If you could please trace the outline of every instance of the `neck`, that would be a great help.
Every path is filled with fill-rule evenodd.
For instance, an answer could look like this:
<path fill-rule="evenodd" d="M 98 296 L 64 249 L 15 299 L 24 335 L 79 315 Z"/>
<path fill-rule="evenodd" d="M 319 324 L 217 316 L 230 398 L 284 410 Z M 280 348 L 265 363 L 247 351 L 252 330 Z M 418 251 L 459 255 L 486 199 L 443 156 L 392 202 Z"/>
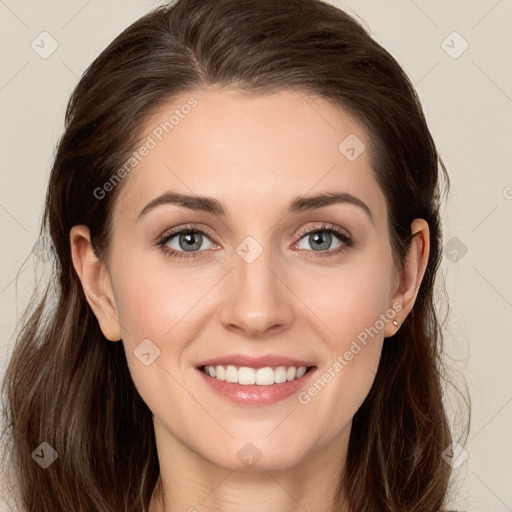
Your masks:
<path fill-rule="evenodd" d="M 351 424 L 336 438 L 327 444 L 313 450 L 292 467 L 277 469 L 254 466 L 244 472 L 218 466 L 182 444 L 159 424 L 155 421 L 155 431 L 160 464 L 160 476 L 148 512 L 265 512 L 272 509 L 284 512 L 295 512 L 299 510 L 308 510 L 308 512 L 334 512 L 332 505 L 339 491 L 339 482 L 346 457 Z M 350 512 L 347 507 L 343 512 Z"/>

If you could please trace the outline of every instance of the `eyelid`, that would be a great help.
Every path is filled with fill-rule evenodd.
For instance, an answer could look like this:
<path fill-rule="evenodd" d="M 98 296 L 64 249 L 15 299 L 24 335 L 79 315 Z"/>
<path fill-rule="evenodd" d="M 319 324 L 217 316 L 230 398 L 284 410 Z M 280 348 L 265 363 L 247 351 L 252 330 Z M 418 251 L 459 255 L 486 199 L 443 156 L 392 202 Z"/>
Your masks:
<path fill-rule="evenodd" d="M 198 224 L 184 224 L 171 229 L 167 230 L 161 235 L 157 239 L 157 244 L 165 244 L 168 239 L 173 235 L 179 234 L 183 232 L 192 231 L 202 232 L 212 239 L 212 241 L 218 245 L 215 240 L 215 236 L 211 230 L 205 226 Z"/>
<path fill-rule="evenodd" d="M 333 224 L 325 222 L 320 222 L 320 226 L 316 226 L 303 228 L 298 232 L 296 236 L 300 238 L 307 234 L 313 233 L 317 231 L 333 231 L 347 238 L 352 239 L 352 235 L 348 231 Z"/>

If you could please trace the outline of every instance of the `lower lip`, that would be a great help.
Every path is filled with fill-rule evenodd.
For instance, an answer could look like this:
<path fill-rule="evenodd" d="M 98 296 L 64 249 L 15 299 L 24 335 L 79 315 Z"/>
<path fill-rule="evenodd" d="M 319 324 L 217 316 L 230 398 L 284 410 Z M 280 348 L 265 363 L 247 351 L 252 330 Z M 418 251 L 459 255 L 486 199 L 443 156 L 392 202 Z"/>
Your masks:
<path fill-rule="evenodd" d="M 298 392 L 308 384 L 312 376 L 316 372 L 316 367 L 311 367 L 302 377 L 282 383 L 269 385 L 243 385 L 236 383 L 226 382 L 208 375 L 200 368 L 197 369 L 206 383 L 211 389 L 222 397 L 238 404 L 253 405 L 262 405 L 271 404 L 286 399 Z"/>

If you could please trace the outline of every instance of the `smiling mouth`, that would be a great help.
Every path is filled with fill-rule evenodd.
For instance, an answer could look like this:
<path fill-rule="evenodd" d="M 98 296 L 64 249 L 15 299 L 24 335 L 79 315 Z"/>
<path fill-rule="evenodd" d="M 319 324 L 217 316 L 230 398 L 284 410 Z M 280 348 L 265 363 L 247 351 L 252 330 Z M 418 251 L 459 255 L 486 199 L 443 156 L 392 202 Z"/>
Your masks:
<path fill-rule="evenodd" d="M 288 366 L 266 367 L 254 368 L 245 366 L 225 365 L 204 365 L 198 368 L 208 376 L 218 380 L 241 385 L 254 385 L 265 386 L 276 385 L 300 379 L 307 373 L 317 367 L 313 366 Z"/>

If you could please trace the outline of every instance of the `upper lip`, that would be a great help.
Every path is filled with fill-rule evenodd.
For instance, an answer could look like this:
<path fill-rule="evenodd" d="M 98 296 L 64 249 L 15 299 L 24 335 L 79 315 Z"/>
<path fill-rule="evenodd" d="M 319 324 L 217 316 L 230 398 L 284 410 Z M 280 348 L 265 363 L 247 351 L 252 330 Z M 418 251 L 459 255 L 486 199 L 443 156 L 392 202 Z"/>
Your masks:
<path fill-rule="evenodd" d="M 228 355 L 220 356 L 199 362 L 196 366 L 199 367 L 205 366 L 228 365 L 233 365 L 239 367 L 264 368 L 262 367 L 292 366 L 296 367 L 305 366 L 305 367 L 314 366 L 311 362 L 274 354 L 262 356 L 255 356 L 240 354 L 230 354 Z"/>

